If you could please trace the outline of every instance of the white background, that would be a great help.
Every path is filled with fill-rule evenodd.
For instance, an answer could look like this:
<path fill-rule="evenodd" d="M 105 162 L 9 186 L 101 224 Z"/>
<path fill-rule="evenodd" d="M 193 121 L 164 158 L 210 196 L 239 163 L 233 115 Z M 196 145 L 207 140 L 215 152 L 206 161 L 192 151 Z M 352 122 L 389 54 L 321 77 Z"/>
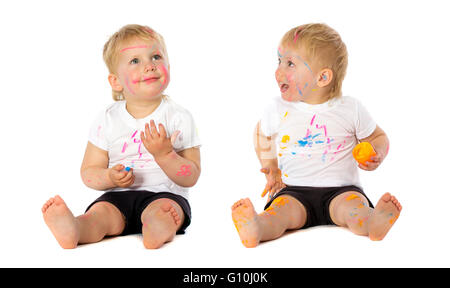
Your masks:
<path fill-rule="evenodd" d="M 447 1 L 208 1 L 108 1 L 2 1 L 0 5 L 0 50 L 1 116 L 0 267 L 450 267 L 449 187 L 449 147 L 448 77 L 449 57 L 449 6 Z M 251 249 L 242 247 L 231 219 L 231 205 L 240 198 L 249 197 L 261 213 L 265 200 L 260 197 L 265 181 L 253 150 L 252 131 L 269 99 L 280 95 L 274 77 L 277 61 L 277 46 L 283 34 L 291 28 L 308 22 L 324 22 L 338 31 L 349 49 L 349 66 L 343 88 L 344 94 L 360 99 L 380 126 L 387 132 L 391 142 L 390 155 L 377 171 L 370 172 L 360 171 L 365 193 L 375 202 L 387 190 L 397 196 L 405 210 L 384 241 L 374 242 L 338 227 L 321 227 L 298 231 Z M 85 187 L 78 174 L 93 116 L 112 102 L 102 52 L 103 45 L 112 34 L 124 25 L 133 23 L 149 25 L 165 37 L 171 64 L 171 82 L 166 92 L 177 102 L 191 111 L 195 118 L 202 141 L 202 174 L 198 184 L 189 191 L 194 220 L 186 233 L 158 250 L 144 250 L 141 235 L 119 237 L 69 250 L 61 249 L 44 223 L 40 209 L 45 201 L 56 194 L 61 195 L 76 216 L 102 193 Z"/>

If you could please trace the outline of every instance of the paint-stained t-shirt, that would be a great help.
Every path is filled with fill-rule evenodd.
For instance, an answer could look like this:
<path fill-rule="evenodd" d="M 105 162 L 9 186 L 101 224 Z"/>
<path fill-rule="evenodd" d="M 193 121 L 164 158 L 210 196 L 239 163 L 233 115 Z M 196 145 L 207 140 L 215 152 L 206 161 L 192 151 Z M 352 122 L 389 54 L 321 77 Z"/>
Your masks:
<path fill-rule="evenodd" d="M 299 186 L 326 187 L 336 187 L 350 185 L 361 187 L 357 164 L 352 155 L 352 151 L 358 141 L 371 135 L 376 128 L 376 124 L 364 106 L 357 99 L 350 97 L 343 97 L 331 100 L 325 103 L 313 105 L 302 102 L 289 102 L 279 97 L 273 99 L 266 109 L 261 120 L 261 130 L 264 135 L 275 137 L 277 146 L 278 164 L 282 174 L 283 182 L 288 185 Z"/>
<path fill-rule="evenodd" d="M 159 123 L 163 124 L 169 138 L 177 129 L 180 133 L 173 144 L 174 150 L 177 152 L 194 147 L 198 147 L 201 145 L 197 130 L 192 116 L 189 111 L 177 104 L 169 98 L 163 98 L 159 106 L 151 114 L 144 118 L 140 119 L 136 119 L 126 110 L 126 101 L 117 101 L 101 112 L 93 123 L 90 130 L 88 140 L 94 145 L 108 152 L 109 160 L 109 168 L 119 164 L 133 168 L 133 172 L 135 176 L 135 181 L 130 187 L 124 188 L 119 187 L 108 190 L 109 191 L 144 190 L 155 192 L 172 192 L 188 199 L 188 188 L 182 187 L 174 183 L 164 172 L 155 161 L 153 155 L 149 153 L 141 142 L 140 135 L 141 131 L 145 131 L 145 124 L 150 122 L 150 120 L 154 120 L 157 128 Z"/>

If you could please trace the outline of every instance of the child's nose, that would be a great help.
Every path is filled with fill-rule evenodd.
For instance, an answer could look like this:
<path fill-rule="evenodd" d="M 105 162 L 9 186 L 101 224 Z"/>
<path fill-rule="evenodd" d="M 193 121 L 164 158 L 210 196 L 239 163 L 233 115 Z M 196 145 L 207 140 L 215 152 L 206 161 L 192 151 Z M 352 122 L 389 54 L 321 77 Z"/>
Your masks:
<path fill-rule="evenodd" d="M 152 61 L 149 61 L 145 63 L 144 70 L 145 72 L 154 71 L 156 70 L 156 67 Z"/>

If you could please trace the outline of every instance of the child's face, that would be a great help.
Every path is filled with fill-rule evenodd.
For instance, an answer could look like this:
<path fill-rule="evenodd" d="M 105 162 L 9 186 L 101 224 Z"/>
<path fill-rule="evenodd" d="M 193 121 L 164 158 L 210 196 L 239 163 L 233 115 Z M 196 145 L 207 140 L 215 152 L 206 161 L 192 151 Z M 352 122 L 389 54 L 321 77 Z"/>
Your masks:
<path fill-rule="evenodd" d="M 156 40 L 147 40 L 136 38 L 121 46 L 118 59 L 117 73 L 116 77 L 119 85 L 119 89 L 123 89 L 122 92 L 126 100 L 136 99 L 137 100 L 153 100 L 161 97 L 163 92 L 169 84 L 170 76 L 169 69 L 170 69 L 166 55 L 163 52 L 162 46 Z"/>
<path fill-rule="evenodd" d="M 299 51 L 292 49 L 294 48 L 280 46 L 278 50 L 278 56 L 279 64 L 275 74 L 276 80 L 280 88 L 282 98 L 287 101 L 297 102 L 298 101 L 305 101 L 311 98 L 311 92 L 316 90 L 316 81 L 311 64 L 306 62 L 304 55 L 301 50 Z"/>

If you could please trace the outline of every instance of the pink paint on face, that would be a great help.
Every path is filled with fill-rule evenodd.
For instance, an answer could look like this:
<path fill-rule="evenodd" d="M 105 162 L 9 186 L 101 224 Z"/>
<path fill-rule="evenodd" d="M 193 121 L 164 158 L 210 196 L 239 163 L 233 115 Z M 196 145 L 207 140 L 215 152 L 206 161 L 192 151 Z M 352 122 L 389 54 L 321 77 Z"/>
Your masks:
<path fill-rule="evenodd" d="M 125 83 L 127 87 L 131 94 L 135 95 L 135 94 L 131 87 L 130 86 L 128 76 L 126 76 L 125 79 Z"/>
<path fill-rule="evenodd" d="M 137 46 L 133 46 L 124 48 L 120 50 L 120 52 L 124 52 L 124 51 L 132 49 L 144 48 L 148 48 L 151 46 L 145 45 L 139 45 Z"/>
<path fill-rule="evenodd" d="M 159 66 L 159 69 L 161 69 L 164 75 L 164 80 L 161 87 L 160 91 L 164 89 L 167 84 L 169 80 L 170 75 L 169 74 L 166 67 L 163 64 Z"/>

